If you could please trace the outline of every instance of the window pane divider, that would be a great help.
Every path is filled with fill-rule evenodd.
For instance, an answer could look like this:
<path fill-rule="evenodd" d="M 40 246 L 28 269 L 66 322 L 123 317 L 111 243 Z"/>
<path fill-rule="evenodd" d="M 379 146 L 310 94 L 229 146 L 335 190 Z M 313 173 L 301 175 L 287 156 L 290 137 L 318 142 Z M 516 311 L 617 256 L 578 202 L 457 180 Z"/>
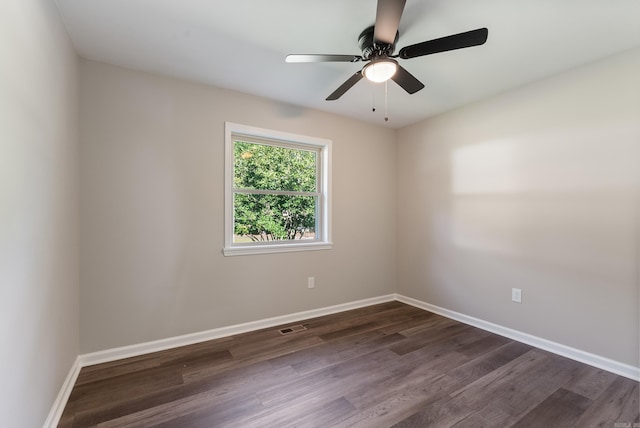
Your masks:
<path fill-rule="evenodd" d="M 236 188 L 232 190 L 235 192 L 233 193 L 252 194 L 275 195 L 296 196 L 319 196 L 322 194 L 319 192 L 313 192 L 291 191 L 270 190 L 256 189 L 252 189 Z"/>

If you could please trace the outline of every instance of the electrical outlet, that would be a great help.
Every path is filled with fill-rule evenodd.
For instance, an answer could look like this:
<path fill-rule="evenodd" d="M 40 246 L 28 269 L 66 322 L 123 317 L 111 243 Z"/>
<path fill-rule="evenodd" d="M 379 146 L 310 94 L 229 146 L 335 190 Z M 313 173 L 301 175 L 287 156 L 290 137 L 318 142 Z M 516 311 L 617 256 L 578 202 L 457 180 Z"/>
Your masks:
<path fill-rule="evenodd" d="M 522 301 L 522 290 L 518 288 L 512 288 L 512 301 L 517 303 L 521 303 Z"/>
<path fill-rule="evenodd" d="M 311 289 L 315 288 L 315 278 L 313 277 L 308 277 L 307 285 L 309 289 Z"/>

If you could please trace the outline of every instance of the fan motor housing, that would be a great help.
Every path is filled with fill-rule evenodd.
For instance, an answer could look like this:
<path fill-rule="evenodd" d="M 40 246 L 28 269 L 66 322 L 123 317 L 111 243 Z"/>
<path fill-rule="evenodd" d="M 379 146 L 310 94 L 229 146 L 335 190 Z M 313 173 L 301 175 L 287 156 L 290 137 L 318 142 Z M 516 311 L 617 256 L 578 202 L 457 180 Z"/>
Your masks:
<path fill-rule="evenodd" d="M 364 60 L 367 60 L 382 56 L 388 56 L 392 54 L 394 50 L 399 37 L 399 32 L 396 32 L 396 35 L 393 44 L 379 44 L 374 42 L 374 33 L 375 27 L 371 26 L 362 31 L 358 38 L 358 44 L 362 52 Z"/>

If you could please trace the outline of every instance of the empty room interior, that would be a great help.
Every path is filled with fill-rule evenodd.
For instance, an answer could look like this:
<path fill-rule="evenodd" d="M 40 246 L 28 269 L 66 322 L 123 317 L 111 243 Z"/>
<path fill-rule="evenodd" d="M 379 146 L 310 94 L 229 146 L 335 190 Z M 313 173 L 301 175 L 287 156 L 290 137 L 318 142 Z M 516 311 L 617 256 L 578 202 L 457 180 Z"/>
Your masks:
<path fill-rule="evenodd" d="M 0 314 L 4 382 L 0 390 L 2 426 L 15 428 L 109 426 L 223 427 L 375 427 L 640 426 L 640 2 L 633 0 L 596 1 L 416 0 L 293 1 L 5 0 L 0 8 Z"/>

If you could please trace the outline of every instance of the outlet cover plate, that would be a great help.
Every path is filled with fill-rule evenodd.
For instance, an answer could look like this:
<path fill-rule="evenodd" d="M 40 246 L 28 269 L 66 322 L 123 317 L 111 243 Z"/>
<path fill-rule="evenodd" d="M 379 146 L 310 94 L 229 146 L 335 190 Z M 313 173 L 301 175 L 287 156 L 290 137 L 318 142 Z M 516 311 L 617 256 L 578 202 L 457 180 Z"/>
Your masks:
<path fill-rule="evenodd" d="M 522 290 L 518 288 L 512 288 L 512 301 L 517 303 L 521 303 L 522 301 Z"/>

